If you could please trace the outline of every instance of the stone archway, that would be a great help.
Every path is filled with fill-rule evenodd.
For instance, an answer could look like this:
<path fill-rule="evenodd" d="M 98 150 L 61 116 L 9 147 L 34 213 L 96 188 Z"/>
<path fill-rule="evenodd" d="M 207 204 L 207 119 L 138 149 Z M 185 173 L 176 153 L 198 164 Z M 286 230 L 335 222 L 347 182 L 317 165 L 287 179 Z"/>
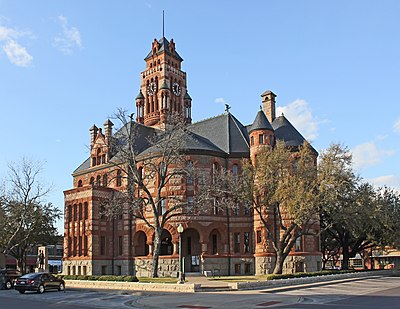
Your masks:
<path fill-rule="evenodd" d="M 197 230 L 192 228 L 188 228 L 183 231 L 182 236 L 182 256 L 184 259 L 185 272 L 200 272 L 201 268 L 200 266 L 201 260 L 200 262 L 201 249 L 200 236 Z"/>
<path fill-rule="evenodd" d="M 173 249 L 172 238 L 171 234 L 168 230 L 164 229 L 161 235 L 161 239 L 160 256 L 163 255 L 172 255 L 173 253 Z"/>
<path fill-rule="evenodd" d="M 147 238 L 146 234 L 142 231 L 138 231 L 135 235 L 134 243 L 135 245 L 135 256 L 147 256 L 149 253 L 149 246 L 147 243 Z"/>

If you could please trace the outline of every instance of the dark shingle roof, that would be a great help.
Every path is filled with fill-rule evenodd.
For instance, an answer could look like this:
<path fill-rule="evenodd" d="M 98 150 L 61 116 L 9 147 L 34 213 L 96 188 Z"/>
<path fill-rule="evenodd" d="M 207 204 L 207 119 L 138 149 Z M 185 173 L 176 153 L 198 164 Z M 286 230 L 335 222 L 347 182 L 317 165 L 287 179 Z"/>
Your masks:
<path fill-rule="evenodd" d="M 248 134 L 246 128 L 230 113 L 228 112 L 221 115 L 211 118 L 192 124 L 189 128 L 189 130 L 197 134 L 206 138 L 227 154 L 249 154 L 249 149 Z"/>
<path fill-rule="evenodd" d="M 223 155 L 225 153 L 206 138 L 189 131 L 186 131 L 182 139 L 181 149 L 189 153 L 194 151 L 199 153 L 203 152 Z M 152 146 L 146 149 L 139 155 L 145 155 L 158 152 L 157 146 Z"/>
<path fill-rule="evenodd" d="M 169 44 L 170 44 L 168 40 L 164 37 L 163 37 L 159 40 L 158 41 L 160 45 L 159 49 L 157 52 L 157 54 L 164 52 L 176 58 L 177 60 L 182 61 L 184 60 L 180 57 L 180 55 L 175 51 L 173 55 L 172 55 L 170 51 Z M 146 57 L 145 56 L 145 61 L 153 55 L 153 51 L 150 51 Z"/>
<path fill-rule="evenodd" d="M 303 144 L 305 140 L 305 139 L 295 128 L 287 119 L 284 115 L 278 117 L 273 120 L 272 126 L 275 132 L 275 135 L 276 139 L 285 141 L 286 146 L 299 146 Z"/>
<path fill-rule="evenodd" d="M 265 114 L 262 110 L 259 110 L 254 121 L 249 130 L 249 133 L 254 130 L 269 130 L 273 131 L 273 127 L 272 126 L 268 120 Z"/>

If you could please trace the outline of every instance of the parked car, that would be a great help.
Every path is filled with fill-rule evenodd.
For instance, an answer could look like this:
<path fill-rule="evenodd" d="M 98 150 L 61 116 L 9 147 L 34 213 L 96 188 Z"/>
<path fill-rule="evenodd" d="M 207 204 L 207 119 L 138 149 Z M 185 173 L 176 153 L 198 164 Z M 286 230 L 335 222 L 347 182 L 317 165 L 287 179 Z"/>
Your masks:
<path fill-rule="evenodd" d="M 48 273 L 42 272 L 37 273 L 31 273 L 24 275 L 16 280 L 14 288 L 21 293 L 25 293 L 27 291 L 36 291 L 39 293 L 43 293 L 47 290 L 54 289 L 61 291 L 64 291 L 65 287 L 65 282 L 61 279 L 54 276 Z"/>
<path fill-rule="evenodd" d="M 18 270 L 12 269 L 1 269 L 0 272 L 0 289 L 6 288 L 4 289 L 10 289 L 13 287 L 15 280 L 21 276 L 21 274 Z"/>

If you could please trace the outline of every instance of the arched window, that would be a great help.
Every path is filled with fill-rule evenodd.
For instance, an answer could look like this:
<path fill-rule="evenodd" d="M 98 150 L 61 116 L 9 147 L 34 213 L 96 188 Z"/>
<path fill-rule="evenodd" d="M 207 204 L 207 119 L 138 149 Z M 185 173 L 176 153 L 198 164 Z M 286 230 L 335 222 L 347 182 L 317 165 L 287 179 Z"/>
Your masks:
<path fill-rule="evenodd" d="M 94 183 L 94 177 L 91 177 L 90 180 L 90 185 L 92 185 L 93 187 Z"/>
<path fill-rule="evenodd" d="M 116 186 L 118 187 L 122 185 L 122 179 L 121 170 L 119 170 L 117 171 L 116 180 Z"/>
<path fill-rule="evenodd" d="M 108 186 L 108 178 L 107 174 L 104 174 L 103 177 L 103 186 L 106 187 Z"/>
<path fill-rule="evenodd" d="M 93 157 L 92 160 L 92 166 L 96 166 L 96 157 Z"/>
<path fill-rule="evenodd" d="M 82 180 L 79 180 L 78 183 L 78 187 L 82 187 Z"/>
<path fill-rule="evenodd" d="M 100 186 L 101 184 L 101 176 L 99 175 L 97 175 L 96 180 L 96 186 Z"/>

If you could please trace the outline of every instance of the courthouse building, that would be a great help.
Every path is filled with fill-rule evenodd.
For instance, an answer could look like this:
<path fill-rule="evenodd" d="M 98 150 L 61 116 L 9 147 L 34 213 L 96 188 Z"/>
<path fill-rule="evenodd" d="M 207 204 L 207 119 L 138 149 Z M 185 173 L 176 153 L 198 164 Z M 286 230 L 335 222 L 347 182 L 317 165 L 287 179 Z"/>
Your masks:
<path fill-rule="evenodd" d="M 185 152 L 188 159 L 204 170 L 209 170 L 211 175 L 213 169 L 224 168 L 240 174 L 243 158 L 254 158 L 259 151 L 273 144 L 277 140 L 283 140 L 287 146 L 294 147 L 301 145 L 305 140 L 284 115 L 275 116 L 275 93 L 266 90 L 261 96 L 260 104 L 254 101 L 254 123 L 242 124 L 227 108 L 224 113 L 192 124 L 192 99 L 189 95 L 186 74 L 182 69 L 182 60 L 175 47 L 175 41 L 163 38 L 152 42 L 150 51 L 145 59 L 146 68 L 140 74 L 141 84 L 136 100 L 136 121 L 139 135 L 143 140 L 136 152 L 143 154 L 150 145 L 143 141 L 165 127 L 168 113 L 175 112 L 183 116 L 189 130 L 196 139 Z M 65 228 L 63 270 L 65 274 L 97 275 L 104 274 L 135 274 L 139 276 L 151 276 L 153 231 L 141 221 L 127 214 L 108 221 L 100 212 L 101 200 L 124 187 L 124 177 L 110 161 L 114 155 L 111 148 L 111 140 L 114 135 L 112 122 L 108 119 L 102 128 L 95 126 L 90 127 L 90 156 L 73 173 L 73 188 L 65 191 Z M 181 217 L 179 222 L 175 219 L 168 222 L 162 235 L 159 276 L 176 276 L 178 269 L 178 248 L 179 234 L 176 229 L 180 222 L 185 227 L 182 236 L 182 254 L 185 259 L 185 272 L 218 271 L 221 275 L 236 274 L 264 274 L 273 272 L 274 254 L 272 248 L 268 248 L 267 236 L 261 222 L 248 205 L 240 204 L 238 208 L 225 212 L 205 212 L 201 215 Z M 307 271 L 317 271 L 320 267 L 319 238 L 312 236 L 302 236 L 285 262 L 284 272 Z M 189 203 L 193 198 L 193 183 L 184 180 L 172 188 L 184 194 Z M 110 169 L 114 175 L 109 177 Z"/>

